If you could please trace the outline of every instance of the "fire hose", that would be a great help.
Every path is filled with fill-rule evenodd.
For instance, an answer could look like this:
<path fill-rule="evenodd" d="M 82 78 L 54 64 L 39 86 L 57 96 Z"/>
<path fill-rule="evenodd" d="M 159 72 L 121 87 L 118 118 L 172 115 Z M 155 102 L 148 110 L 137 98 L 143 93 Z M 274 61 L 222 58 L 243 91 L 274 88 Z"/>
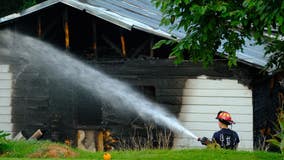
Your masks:
<path fill-rule="evenodd" d="M 204 137 L 200 138 L 200 137 L 196 140 L 199 141 L 200 141 L 202 145 L 207 145 L 213 142 L 211 141 L 206 137 Z"/>

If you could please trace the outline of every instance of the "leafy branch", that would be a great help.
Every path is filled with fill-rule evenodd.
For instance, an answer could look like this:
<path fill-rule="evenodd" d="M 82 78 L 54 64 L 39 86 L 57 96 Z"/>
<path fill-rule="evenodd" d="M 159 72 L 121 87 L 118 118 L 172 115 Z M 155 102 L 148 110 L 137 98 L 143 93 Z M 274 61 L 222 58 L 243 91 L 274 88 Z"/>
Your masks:
<path fill-rule="evenodd" d="M 236 52 L 240 51 L 244 48 L 246 39 L 254 39 L 257 44 L 266 44 L 266 55 L 270 56 L 269 62 L 266 68 L 283 69 L 284 63 L 281 63 L 284 61 L 283 44 L 279 37 L 283 37 L 284 29 L 284 1 L 243 0 L 239 1 L 227 0 L 175 0 L 171 1 L 167 0 L 152 0 L 156 7 L 160 9 L 163 14 L 161 25 L 169 26 L 173 30 L 183 30 L 187 34 L 176 43 L 164 41 L 164 40 L 157 43 L 165 45 L 172 45 L 173 47 L 171 55 L 176 55 L 176 63 L 181 63 L 184 59 L 188 59 L 194 62 L 201 62 L 206 66 L 212 64 L 215 55 L 226 56 L 228 59 L 228 67 L 237 66 L 237 59 Z"/>

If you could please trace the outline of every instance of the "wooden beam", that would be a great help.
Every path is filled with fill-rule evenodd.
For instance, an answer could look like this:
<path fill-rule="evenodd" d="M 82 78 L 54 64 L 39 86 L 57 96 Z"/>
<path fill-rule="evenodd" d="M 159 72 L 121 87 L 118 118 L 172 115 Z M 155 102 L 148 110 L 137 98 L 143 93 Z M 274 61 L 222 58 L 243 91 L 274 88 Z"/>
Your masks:
<path fill-rule="evenodd" d="M 103 131 L 98 131 L 97 135 L 96 136 L 96 145 L 97 151 L 104 151 L 104 143 L 103 140 L 104 142 L 103 137 L 104 139 L 103 135 Z"/>
<path fill-rule="evenodd" d="M 78 130 L 77 133 L 77 148 L 81 149 L 82 150 L 86 150 L 85 145 L 84 147 L 84 142 L 83 142 L 85 138 L 85 134 L 84 130 Z"/>
<path fill-rule="evenodd" d="M 132 55 L 131 54 L 131 58 L 135 58 L 135 56 L 136 56 L 140 53 L 141 53 L 142 50 L 146 47 L 149 42 L 147 39 L 146 41 L 145 41 L 138 47 L 136 47 L 136 49 Z"/>
<path fill-rule="evenodd" d="M 57 17 L 56 17 L 52 20 L 54 21 L 52 21 L 46 25 L 44 31 L 42 29 L 42 38 L 45 38 L 47 34 L 53 33 L 52 32 L 53 30 L 56 26 L 56 24 L 59 23 L 57 22 L 61 20 L 59 16 Z"/>
<path fill-rule="evenodd" d="M 102 35 L 102 39 L 113 49 L 114 49 L 116 53 L 121 54 L 121 51 L 119 47 L 118 47 L 110 40 L 104 35 Z"/>
<path fill-rule="evenodd" d="M 40 138 L 43 134 L 41 130 L 39 129 L 35 132 L 34 133 L 29 139 L 30 140 L 36 140 Z"/>
<path fill-rule="evenodd" d="M 92 47 L 95 59 L 99 58 L 98 57 L 97 48 L 97 27 L 95 19 L 92 20 L 92 24 L 93 38 Z"/>
<path fill-rule="evenodd" d="M 37 24 L 37 33 L 39 38 L 43 37 L 42 36 L 42 24 L 41 17 L 39 14 Z"/>
<path fill-rule="evenodd" d="M 125 42 L 125 38 L 123 34 L 122 33 L 120 37 L 121 45 L 121 51 L 122 57 L 126 57 L 126 49 Z"/>
<path fill-rule="evenodd" d="M 64 25 L 65 40 L 65 47 L 68 51 L 70 49 L 70 45 L 69 30 L 68 15 L 68 8 L 66 7 L 64 11 L 63 19 L 64 23 L 63 21 Z"/>
<path fill-rule="evenodd" d="M 154 50 L 152 49 L 154 44 L 154 39 L 152 35 L 150 38 L 150 57 L 153 57 L 154 55 Z"/>
<path fill-rule="evenodd" d="M 18 132 L 17 135 L 12 139 L 15 141 L 21 140 L 25 140 L 27 139 L 23 136 L 22 131 Z"/>

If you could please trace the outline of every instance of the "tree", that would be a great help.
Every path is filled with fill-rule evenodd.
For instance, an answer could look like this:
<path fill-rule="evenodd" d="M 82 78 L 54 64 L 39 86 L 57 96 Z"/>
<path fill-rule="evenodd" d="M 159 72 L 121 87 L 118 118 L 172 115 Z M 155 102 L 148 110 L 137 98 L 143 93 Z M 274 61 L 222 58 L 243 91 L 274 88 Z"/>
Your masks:
<path fill-rule="evenodd" d="M 186 35 L 178 41 L 170 40 L 163 40 L 158 42 L 155 46 L 157 48 L 163 45 L 170 45 L 173 47 L 171 55 L 176 57 L 175 63 L 181 63 L 185 58 L 197 62 L 203 61 L 201 62 L 206 66 L 213 63 L 213 58 L 217 53 L 222 56 L 226 55 L 228 59 L 228 63 L 229 67 L 237 65 L 236 50 L 242 50 L 245 44 L 245 39 L 254 39 L 257 44 L 265 44 L 265 54 L 269 56 L 270 58 L 266 68 L 283 69 L 284 67 L 284 43 L 282 42 L 284 30 L 284 1 L 276 0 L 152 0 L 156 7 L 160 9 L 163 14 L 161 25 L 171 26 L 171 29 L 181 29 L 185 31 Z M 218 53 L 218 48 L 222 48 L 224 50 Z"/>
<path fill-rule="evenodd" d="M 43 0 L 1 0 L 0 3 L 0 17 L 5 16 L 12 13 L 17 12 L 21 10 L 25 9 L 40 2 L 45 1 Z"/>
<path fill-rule="evenodd" d="M 0 1 L 0 15 L 1 17 L 6 15 L 17 10 L 19 7 L 20 9 L 20 4 L 18 0 L 4 0 Z"/>

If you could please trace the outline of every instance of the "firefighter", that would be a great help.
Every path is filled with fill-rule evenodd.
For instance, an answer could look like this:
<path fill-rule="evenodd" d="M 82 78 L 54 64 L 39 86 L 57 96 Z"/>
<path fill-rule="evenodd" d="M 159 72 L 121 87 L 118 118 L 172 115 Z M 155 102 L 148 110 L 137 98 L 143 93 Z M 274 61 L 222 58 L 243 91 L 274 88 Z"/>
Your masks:
<path fill-rule="evenodd" d="M 238 134 L 234 131 L 228 128 L 229 125 L 235 124 L 235 123 L 232 119 L 230 114 L 228 112 L 224 111 L 219 111 L 221 112 L 218 112 L 216 119 L 218 119 L 218 123 L 220 130 L 214 133 L 211 141 L 207 138 L 206 137 L 200 138 L 197 139 L 204 145 L 208 145 L 215 142 L 222 148 L 227 149 L 237 149 L 238 145 L 239 141 L 240 142 Z"/>

